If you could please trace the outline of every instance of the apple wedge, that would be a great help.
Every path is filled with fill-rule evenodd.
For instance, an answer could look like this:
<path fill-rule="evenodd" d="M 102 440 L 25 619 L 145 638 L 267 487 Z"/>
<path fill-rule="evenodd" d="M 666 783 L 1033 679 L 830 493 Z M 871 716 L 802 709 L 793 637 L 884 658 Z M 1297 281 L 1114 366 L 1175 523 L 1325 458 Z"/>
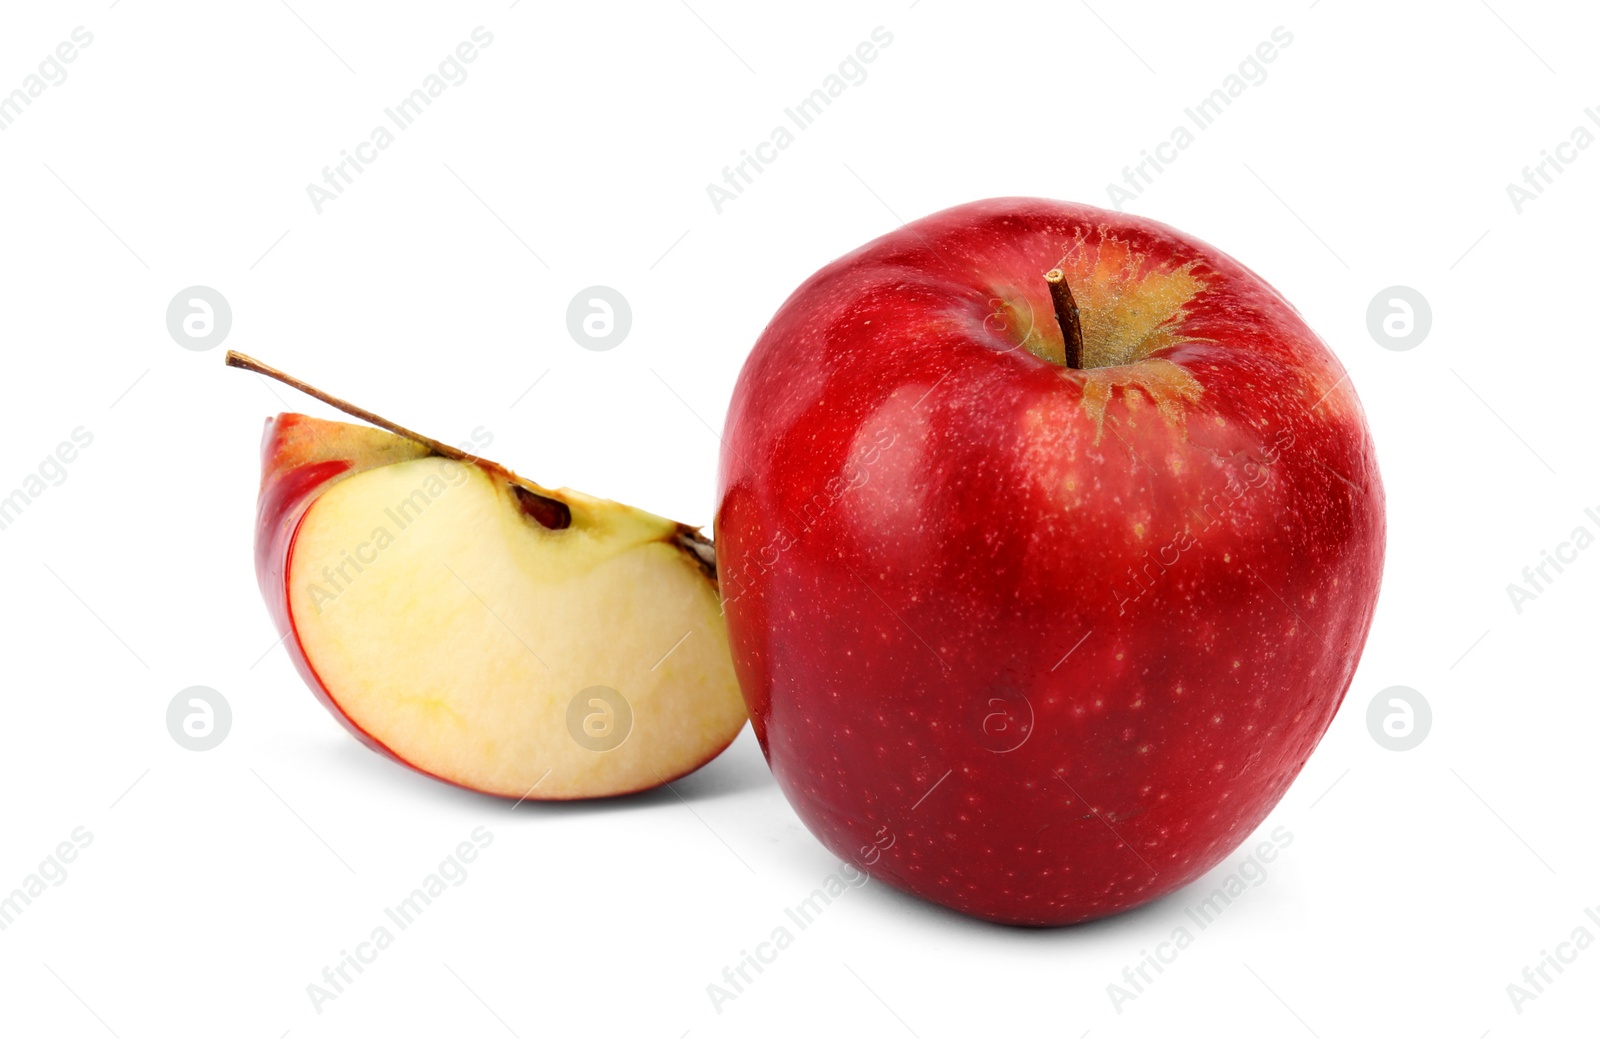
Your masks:
<path fill-rule="evenodd" d="M 694 771 L 729 745 L 747 719 L 728 650 L 711 545 L 692 528 L 634 508 L 566 489 L 544 489 L 497 465 L 404 429 L 237 353 L 227 363 L 276 378 L 383 428 L 378 429 L 284 413 L 266 423 L 256 545 L 257 580 L 303 678 L 339 719 L 367 745 L 425 774 L 474 790 L 516 799 L 556 800 L 603 797 L 648 789 Z"/>

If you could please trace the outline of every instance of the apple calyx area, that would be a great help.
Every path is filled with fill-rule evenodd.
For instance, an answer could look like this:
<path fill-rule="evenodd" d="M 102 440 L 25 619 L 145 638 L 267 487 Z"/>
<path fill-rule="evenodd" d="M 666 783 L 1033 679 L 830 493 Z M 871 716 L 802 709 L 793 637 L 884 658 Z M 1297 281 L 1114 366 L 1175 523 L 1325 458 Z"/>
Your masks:
<path fill-rule="evenodd" d="M 1155 324 L 1145 326 L 1143 334 L 1127 335 L 1130 323 L 1137 332 L 1137 323 L 1109 322 L 1091 310 L 1091 329 L 1096 332 L 1115 331 L 1115 335 L 1095 337 L 1086 343 L 1082 317 L 1064 268 L 1058 265 L 1044 274 L 1062 343 L 1061 359 L 1030 342 L 1029 349 L 1049 363 L 1058 363 L 1069 371 L 1084 371 L 1082 404 L 1096 424 L 1096 444 L 1103 434 L 1106 409 L 1116 388 L 1138 388 L 1148 395 L 1163 419 L 1174 428 L 1181 427 L 1186 405 L 1200 399 L 1202 386 L 1186 368 L 1167 359 L 1148 356 L 1155 350 L 1177 342 L 1175 330 L 1182 320 L 1183 309 L 1203 287 L 1191 264 L 1157 277 L 1163 287 L 1176 290 L 1171 299 L 1152 298 L 1145 312 L 1158 316 Z M 1112 300 L 1135 316 L 1140 312 L 1138 300 L 1124 301 L 1119 294 Z"/>
<path fill-rule="evenodd" d="M 232 351 L 227 365 L 267 375 L 371 423 L 370 427 L 286 412 L 267 421 L 256 537 L 256 570 L 264 597 L 290 656 L 309 687 L 342 724 L 366 746 L 429 776 L 469 789 L 518 800 L 561 800 L 607 797 L 650 789 L 692 772 L 727 748 L 748 718 L 731 664 L 712 545 L 696 529 L 649 512 L 566 488 L 547 489 L 485 459 L 411 431 Z"/>

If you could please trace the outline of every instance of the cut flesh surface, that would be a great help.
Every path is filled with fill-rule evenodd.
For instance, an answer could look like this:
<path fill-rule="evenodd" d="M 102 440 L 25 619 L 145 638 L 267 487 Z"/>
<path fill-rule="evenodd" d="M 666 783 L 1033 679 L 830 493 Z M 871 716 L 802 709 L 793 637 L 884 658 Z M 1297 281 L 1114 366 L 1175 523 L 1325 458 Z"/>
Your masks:
<path fill-rule="evenodd" d="M 429 456 L 364 470 L 334 482 L 309 506 L 295 533 L 287 567 L 287 599 L 295 636 L 327 694 L 350 721 L 404 762 L 453 783 L 513 798 L 558 799 L 602 796 L 649 788 L 693 770 L 731 743 L 747 716 L 732 669 L 716 586 L 676 540 L 678 524 L 636 509 L 566 490 L 553 493 L 570 508 L 570 525 L 552 530 L 507 478 L 490 468 Z"/>

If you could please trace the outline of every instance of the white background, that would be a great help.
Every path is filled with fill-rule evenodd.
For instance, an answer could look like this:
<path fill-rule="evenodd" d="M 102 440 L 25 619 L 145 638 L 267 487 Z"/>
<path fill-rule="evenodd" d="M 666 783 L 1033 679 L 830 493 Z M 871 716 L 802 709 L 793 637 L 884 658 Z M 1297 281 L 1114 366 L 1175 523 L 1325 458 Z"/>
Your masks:
<path fill-rule="evenodd" d="M 0 136 L 0 338 L 5 360 L 0 496 L 19 486 L 78 425 L 94 442 L 0 539 L 5 608 L 0 894 L 22 881 L 78 825 L 94 842 L 0 937 L 0 1032 L 62 1036 L 689 1035 L 1568 1036 L 1595 1030 L 1600 944 L 1517 1013 L 1505 989 L 1600 906 L 1593 646 L 1600 550 L 1585 553 L 1519 615 L 1505 589 L 1600 506 L 1593 466 L 1598 147 L 1586 151 L 1519 215 L 1505 189 L 1600 106 L 1593 9 L 1552 3 L 1062 3 L 650 4 L 163 4 L 8 5 L 0 35 L 0 94 L 11 91 L 80 24 L 95 40 Z M 1035 194 L 1094 203 L 1280 24 L 1294 43 L 1131 205 L 1237 255 L 1291 298 L 1349 368 L 1376 435 L 1389 499 L 1389 558 L 1374 631 L 1344 710 L 1265 828 L 1287 827 L 1294 843 L 1152 986 L 1117 1012 L 1106 987 L 1178 926 L 1210 881 L 1110 922 L 1040 933 L 984 926 L 872 885 L 848 892 L 719 1014 L 706 991 L 837 866 L 778 795 L 748 729 L 723 757 L 667 790 L 608 804 L 517 807 L 428 781 L 361 748 L 311 698 L 275 641 L 251 568 L 260 421 L 277 410 L 331 411 L 221 365 L 224 348 L 245 350 L 445 441 L 491 431 L 489 454 L 540 481 L 614 497 L 693 523 L 710 523 L 720 422 L 742 359 L 773 310 L 817 266 L 906 220 L 981 196 Z M 454 887 L 319 1016 L 307 987 L 479 825 L 495 840 Z M 480 24 L 495 38 L 454 85 L 320 216 L 305 191 Z M 894 43 L 742 196 L 716 213 L 705 191 L 881 24 Z M 1366 704 L 1392 684 L 1417 688 L 1433 705 L 1434 729 L 1418 749 L 1393 753 L 1368 735 Z M 234 308 L 226 347 L 194 353 L 167 334 L 167 302 L 196 283 L 219 289 Z M 631 300 L 632 334 L 611 352 L 580 350 L 565 328 L 569 300 L 598 283 Z M 173 694 L 198 683 L 227 696 L 234 728 L 215 751 L 183 750 L 164 727 Z M 1367 331 L 1367 304 L 1389 285 L 1413 286 L 1432 304 L 1432 333 L 1407 353 L 1383 349 Z"/>

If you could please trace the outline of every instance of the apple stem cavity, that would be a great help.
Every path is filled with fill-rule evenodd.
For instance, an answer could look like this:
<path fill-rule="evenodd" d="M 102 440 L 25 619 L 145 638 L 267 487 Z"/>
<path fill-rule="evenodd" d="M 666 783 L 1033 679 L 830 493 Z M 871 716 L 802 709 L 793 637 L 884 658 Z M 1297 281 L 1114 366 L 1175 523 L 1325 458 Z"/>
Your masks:
<path fill-rule="evenodd" d="M 1064 365 L 1069 369 L 1078 370 L 1082 368 L 1083 340 L 1078 308 L 1063 270 L 1054 267 L 1043 276 L 1048 285 L 1056 318 L 1064 339 Z"/>
<path fill-rule="evenodd" d="M 359 418 L 377 427 L 424 445 L 436 454 L 455 461 L 481 463 L 485 460 L 433 439 L 410 430 L 367 410 L 325 392 L 299 379 L 244 354 L 229 350 L 225 358 L 225 364 L 277 380 L 354 417 Z"/>

